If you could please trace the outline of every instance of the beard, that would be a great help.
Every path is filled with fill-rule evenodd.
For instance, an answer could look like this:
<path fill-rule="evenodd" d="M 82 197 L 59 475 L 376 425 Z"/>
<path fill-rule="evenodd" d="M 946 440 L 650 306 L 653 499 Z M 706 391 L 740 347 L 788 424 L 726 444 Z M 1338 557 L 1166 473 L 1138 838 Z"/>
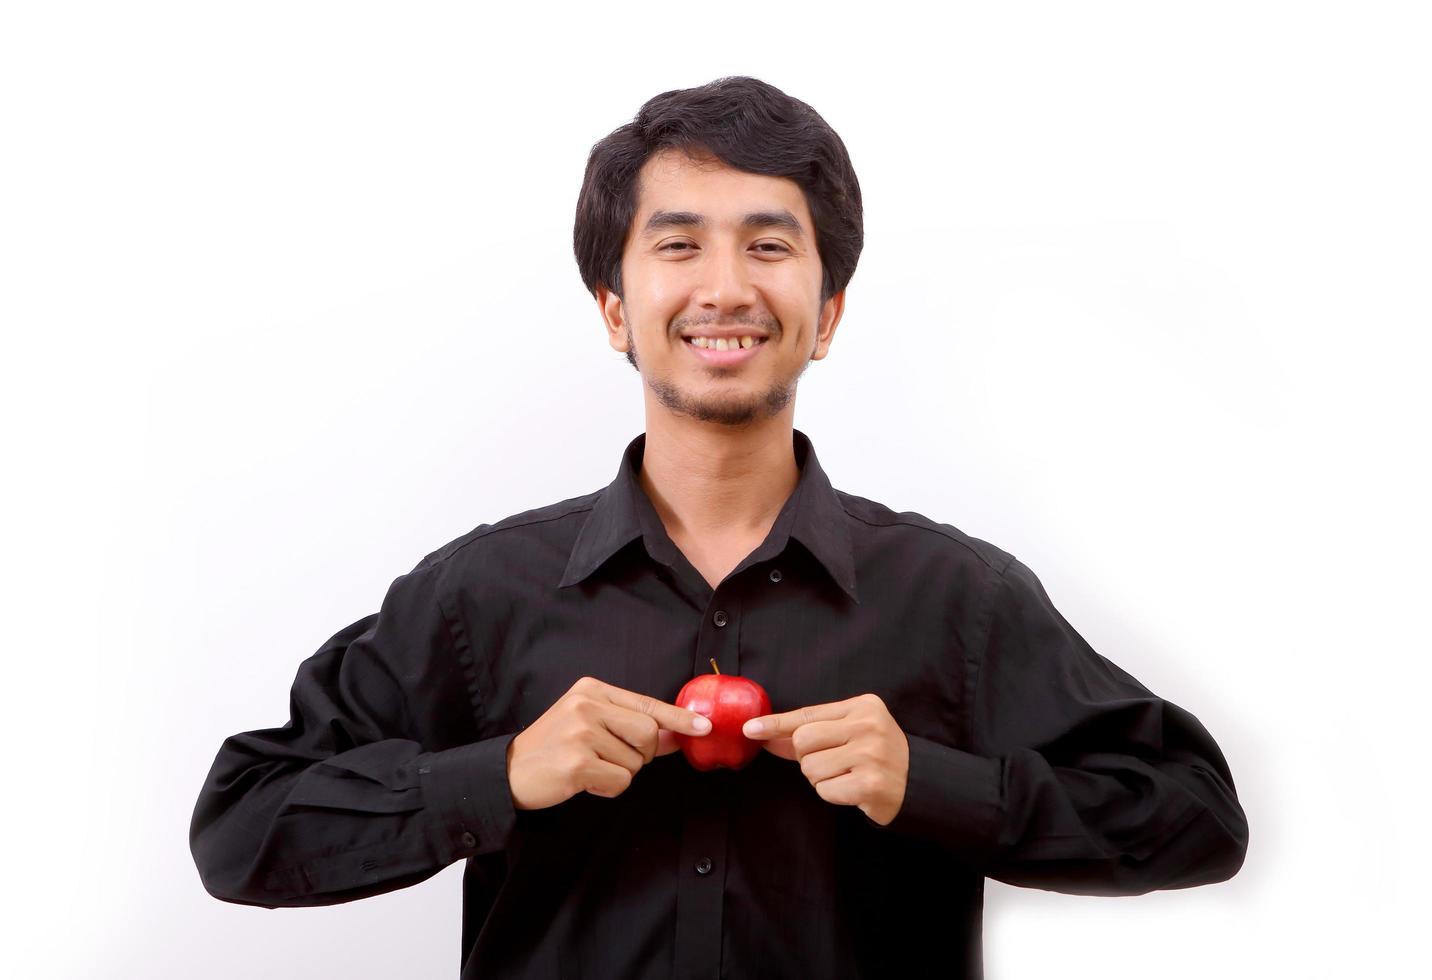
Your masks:
<path fill-rule="evenodd" d="M 742 426 L 777 415 L 794 399 L 799 379 L 812 361 L 808 358 L 793 376 L 777 379 L 762 392 L 748 393 L 743 391 L 705 395 L 684 390 L 665 377 L 642 377 L 662 406 L 674 413 L 699 421 L 728 426 Z M 641 374 L 639 355 L 629 325 L 626 329 L 627 350 L 625 359 Z M 775 339 L 773 332 L 768 344 Z"/>

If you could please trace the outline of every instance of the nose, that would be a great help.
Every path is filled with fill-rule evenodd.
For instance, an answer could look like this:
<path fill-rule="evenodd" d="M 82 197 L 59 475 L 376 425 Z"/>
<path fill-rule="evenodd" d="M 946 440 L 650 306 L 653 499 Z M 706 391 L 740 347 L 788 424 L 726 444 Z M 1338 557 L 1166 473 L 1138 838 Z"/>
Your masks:
<path fill-rule="evenodd" d="M 697 294 L 694 298 L 703 309 L 722 314 L 748 312 L 755 304 L 757 299 L 754 286 L 746 264 L 747 260 L 737 246 L 709 248 L 702 266 Z"/>

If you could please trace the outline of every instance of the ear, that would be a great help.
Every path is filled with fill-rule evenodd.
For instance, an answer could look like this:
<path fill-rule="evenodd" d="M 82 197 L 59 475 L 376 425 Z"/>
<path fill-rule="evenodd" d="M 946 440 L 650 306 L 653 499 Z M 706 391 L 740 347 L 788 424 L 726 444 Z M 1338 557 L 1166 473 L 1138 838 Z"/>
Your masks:
<path fill-rule="evenodd" d="M 845 289 L 833 295 L 822 305 L 815 349 L 810 360 L 820 360 L 826 356 L 837 326 L 843 315 L 845 299 Z"/>
<path fill-rule="evenodd" d="M 596 289 L 596 300 L 607 331 L 609 344 L 616 351 L 626 354 L 628 347 L 627 341 L 628 331 L 623 301 L 617 294 L 604 285 L 598 285 Z"/>

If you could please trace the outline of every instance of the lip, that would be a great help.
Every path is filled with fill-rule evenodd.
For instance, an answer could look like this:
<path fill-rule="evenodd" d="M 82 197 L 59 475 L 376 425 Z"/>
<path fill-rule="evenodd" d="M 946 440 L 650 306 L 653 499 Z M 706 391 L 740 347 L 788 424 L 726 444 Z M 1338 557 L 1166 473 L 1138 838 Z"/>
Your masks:
<path fill-rule="evenodd" d="M 695 347 L 683 338 L 678 341 L 686 349 L 708 364 L 715 366 L 730 366 L 744 363 L 756 355 L 771 340 L 767 338 L 750 348 L 741 348 L 723 351 Z"/>

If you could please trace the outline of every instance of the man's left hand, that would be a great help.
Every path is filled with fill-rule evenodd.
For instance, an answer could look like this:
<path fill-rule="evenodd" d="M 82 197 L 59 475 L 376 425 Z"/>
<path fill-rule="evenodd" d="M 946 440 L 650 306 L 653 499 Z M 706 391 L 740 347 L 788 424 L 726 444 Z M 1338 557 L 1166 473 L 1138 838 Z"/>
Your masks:
<path fill-rule="evenodd" d="M 903 802 L 909 766 L 909 747 L 907 738 L 878 695 L 867 693 L 842 701 L 810 706 L 748 720 L 742 731 L 748 738 L 765 742 L 763 749 L 783 758 L 798 761 L 804 775 L 822 798 L 831 803 L 858 806 L 872 821 L 883 826 L 892 822 Z M 757 721 L 764 725 L 759 733 L 750 730 Z"/>

